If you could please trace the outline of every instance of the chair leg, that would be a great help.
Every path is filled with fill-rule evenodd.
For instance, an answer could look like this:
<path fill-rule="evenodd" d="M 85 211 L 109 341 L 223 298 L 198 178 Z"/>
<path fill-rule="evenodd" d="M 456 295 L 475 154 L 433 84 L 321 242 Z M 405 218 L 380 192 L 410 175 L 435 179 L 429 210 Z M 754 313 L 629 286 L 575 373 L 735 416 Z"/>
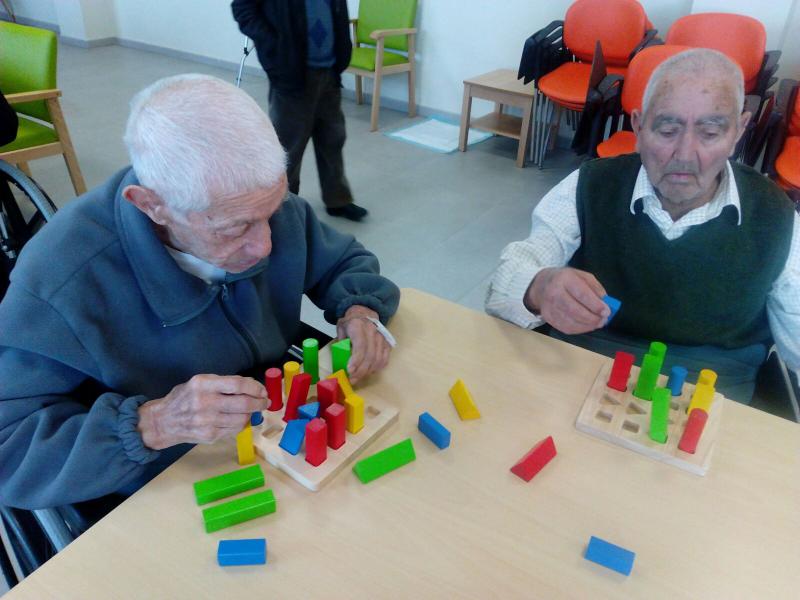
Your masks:
<path fill-rule="evenodd" d="M 370 131 L 374 132 L 377 130 L 378 122 L 378 116 L 380 105 L 380 93 L 382 77 L 382 73 L 378 68 L 376 70 L 373 86 L 372 106 L 371 110 Z"/>
<path fill-rule="evenodd" d="M 360 106 L 363 102 L 363 97 L 362 76 L 355 75 L 355 89 L 356 103 Z"/>
<path fill-rule="evenodd" d="M 409 117 L 415 117 L 416 115 L 415 85 L 415 70 L 413 66 L 408 72 L 408 86 L 409 100 L 408 113 Z"/>
<path fill-rule="evenodd" d="M 29 166 L 27 162 L 18 162 L 16 166 L 27 176 L 32 178 L 32 175 Z"/>
<path fill-rule="evenodd" d="M 86 187 L 71 140 L 68 129 L 61 110 L 60 105 L 56 99 L 52 99 L 47 102 L 53 123 L 63 148 L 63 155 L 74 188 L 77 195 L 86 193 Z"/>
<path fill-rule="evenodd" d="M 780 356 L 777 356 L 779 365 L 787 390 L 794 414 L 795 421 L 800 423 L 800 407 L 793 383 L 790 374 L 786 365 Z M 798 384 L 800 384 L 799 380 Z"/>

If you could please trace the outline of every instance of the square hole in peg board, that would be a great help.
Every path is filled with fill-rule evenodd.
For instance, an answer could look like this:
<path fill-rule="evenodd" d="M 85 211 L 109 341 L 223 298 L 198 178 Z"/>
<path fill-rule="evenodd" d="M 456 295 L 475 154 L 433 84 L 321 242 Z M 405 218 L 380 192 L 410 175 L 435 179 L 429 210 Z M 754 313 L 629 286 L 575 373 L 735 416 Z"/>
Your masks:
<path fill-rule="evenodd" d="M 601 404 L 610 405 L 620 405 L 621 403 L 619 400 L 610 395 L 611 394 L 605 393 L 601 399 Z"/>
<path fill-rule="evenodd" d="M 637 435 L 640 429 L 640 425 L 634 422 L 627 420 L 625 420 L 622 427 L 624 430 Z"/>
<path fill-rule="evenodd" d="M 646 414 L 646 411 L 635 402 L 630 402 L 626 409 L 626 414 L 637 414 L 641 415 Z"/>
<path fill-rule="evenodd" d="M 263 438 L 271 439 L 278 435 L 282 433 L 284 429 L 284 425 L 282 421 L 280 422 L 271 423 L 264 428 L 261 434 Z"/>
<path fill-rule="evenodd" d="M 381 411 L 378 409 L 371 405 L 366 407 L 365 413 L 368 418 L 374 418 L 380 415 Z"/>

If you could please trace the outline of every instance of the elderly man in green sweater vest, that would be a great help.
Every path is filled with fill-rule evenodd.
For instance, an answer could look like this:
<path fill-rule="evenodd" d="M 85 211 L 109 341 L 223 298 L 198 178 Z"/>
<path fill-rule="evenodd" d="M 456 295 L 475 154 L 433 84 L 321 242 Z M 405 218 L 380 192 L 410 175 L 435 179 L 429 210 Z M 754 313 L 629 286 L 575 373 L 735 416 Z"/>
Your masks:
<path fill-rule="evenodd" d="M 719 372 L 717 389 L 735 400 L 750 402 L 757 372 L 773 339 L 790 368 L 800 368 L 800 220 L 783 192 L 756 171 L 728 160 L 751 115 L 743 112 L 743 83 L 740 68 L 716 50 L 694 49 L 676 55 L 655 69 L 645 92 L 641 112 L 633 111 L 632 124 L 638 140 L 638 153 L 586 162 L 547 194 L 533 212 L 531 236 L 506 247 L 485 299 L 487 312 L 529 329 L 547 323 L 553 336 L 610 356 L 619 349 L 641 356 L 652 339 L 669 345 L 666 367 L 680 363 L 692 372 L 707 367 Z M 613 321 L 603 298 L 607 294 L 623 301 Z"/>

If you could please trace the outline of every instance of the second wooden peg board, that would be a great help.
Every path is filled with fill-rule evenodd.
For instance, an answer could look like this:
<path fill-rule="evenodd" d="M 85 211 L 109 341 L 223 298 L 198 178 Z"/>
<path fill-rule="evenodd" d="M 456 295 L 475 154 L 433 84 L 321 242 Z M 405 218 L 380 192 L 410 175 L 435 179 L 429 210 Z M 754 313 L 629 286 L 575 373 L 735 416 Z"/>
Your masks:
<path fill-rule="evenodd" d="M 639 375 L 639 367 L 632 367 L 625 393 L 606 386 L 613 363 L 610 359 L 601 368 L 589 392 L 576 421 L 576 428 L 585 433 L 624 447 L 649 457 L 701 476 L 708 471 L 718 431 L 725 398 L 721 393 L 715 393 L 709 416 L 695 453 L 689 454 L 677 448 L 688 417 L 686 411 L 696 387 L 685 382 L 681 396 L 671 396 L 667 442 L 663 444 L 653 441 L 648 434 L 652 403 L 635 397 L 632 393 Z M 667 379 L 666 375 L 659 375 L 658 386 L 666 386 Z"/>

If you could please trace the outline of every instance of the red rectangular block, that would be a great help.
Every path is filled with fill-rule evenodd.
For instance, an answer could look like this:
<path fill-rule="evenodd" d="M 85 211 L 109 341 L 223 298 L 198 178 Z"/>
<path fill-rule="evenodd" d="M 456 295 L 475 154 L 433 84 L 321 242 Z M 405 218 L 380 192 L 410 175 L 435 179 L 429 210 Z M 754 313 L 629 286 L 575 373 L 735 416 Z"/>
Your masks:
<path fill-rule="evenodd" d="M 306 425 L 305 438 L 305 445 L 306 461 L 313 466 L 318 466 L 324 462 L 327 458 L 327 440 L 328 436 L 327 431 L 328 428 L 326 423 L 323 419 L 315 418 Z"/>
<path fill-rule="evenodd" d="M 678 445 L 679 449 L 690 454 L 694 454 L 705 426 L 708 419 L 708 414 L 705 410 L 698 408 L 694 408 L 690 413 L 682 435 Z"/>
<path fill-rule="evenodd" d="M 556 450 L 552 436 L 548 436 L 537 444 L 510 469 L 512 473 L 526 481 L 530 481 L 556 454 Z"/>
<path fill-rule="evenodd" d="M 614 361 L 607 385 L 610 388 L 625 392 L 627 388 L 627 384 L 632 366 L 635 359 L 634 355 L 623 351 L 616 351 Z"/>
<path fill-rule="evenodd" d="M 267 390 L 268 396 L 271 402 L 268 408 L 269 411 L 278 411 L 283 407 L 282 384 L 282 373 L 280 369 L 276 368 L 271 368 L 266 370 L 265 375 L 265 386 Z"/>
<path fill-rule="evenodd" d="M 297 418 L 297 411 L 300 406 L 306 403 L 312 379 L 311 375 L 307 373 L 301 373 L 294 376 L 291 382 L 291 387 L 286 404 L 286 410 L 283 419 L 286 422 Z"/>
<path fill-rule="evenodd" d="M 320 414 L 324 414 L 326 409 L 333 404 L 342 404 L 343 395 L 338 382 L 336 379 L 324 379 L 317 382 L 317 398 L 320 404 Z"/>
<path fill-rule="evenodd" d="M 339 449 L 345 442 L 346 414 L 346 410 L 344 406 L 340 404 L 332 404 L 323 412 L 323 417 L 328 427 L 328 446 L 333 449 Z"/>

